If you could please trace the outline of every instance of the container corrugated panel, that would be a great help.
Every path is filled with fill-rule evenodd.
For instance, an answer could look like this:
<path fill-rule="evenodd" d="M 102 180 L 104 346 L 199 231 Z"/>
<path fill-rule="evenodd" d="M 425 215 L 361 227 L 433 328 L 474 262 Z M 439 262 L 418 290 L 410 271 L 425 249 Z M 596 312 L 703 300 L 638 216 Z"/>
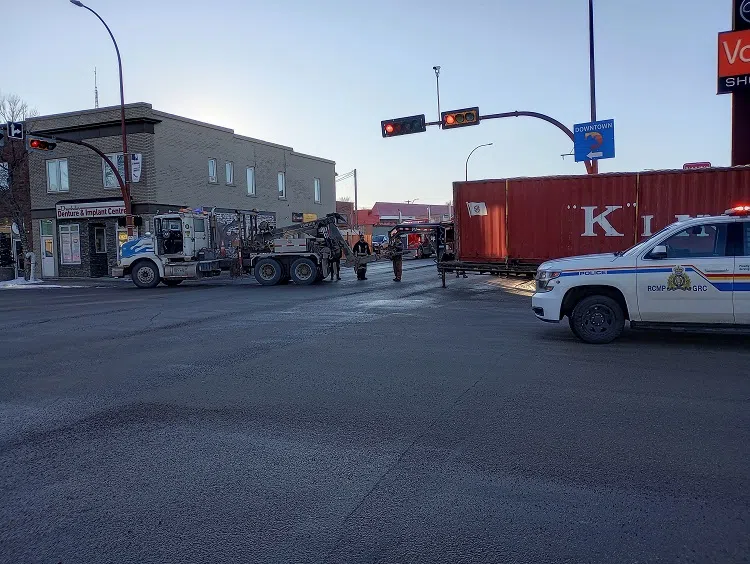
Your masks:
<path fill-rule="evenodd" d="M 719 214 L 736 205 L 750 205 L 750 166 L 740 168 L 605 174 L 593 176 L 577 176 L 530 178 L 453 183 L 459 259 L 464 261 L 498 262 L 511 261 L 536 264 L 552 258 L 623 250 L 673 222 L 680 216 L 690 216 Z M 469 216 L 467 202 L 486 203 L 488 216 Z"/>
<path fill-rule="evenodd" d="M 631 245 L 634 237 L 636 193 L 636 174 L 608 174 L 607 175 L 520 179 L 509 181 L 508 194 L 508 246 L 510 258 L 522 262 L 539 263 L 549 258 L 606 252 L 623 249 Z"/>
<path fill-rule="evenodd" d="M 481 181 L 479 182 L 454 182 L 455 221 L 457 237 L 456 242 L 457 257 L 462 261 L 485 262 L 497 262 L 504 261 L 507 255 L 506 244 L 506 181 Z M 470 216 L 470 205 L 482 205 Z"/>
<path fill-rule="evenodd" d="M 683 216 L 717 215 L 734 206 L 750 204 L 750 168 L 699 170 L 684 172 L 643 173 L 639 178 L 638 203 L 638 238 L 649 236 Z"/>

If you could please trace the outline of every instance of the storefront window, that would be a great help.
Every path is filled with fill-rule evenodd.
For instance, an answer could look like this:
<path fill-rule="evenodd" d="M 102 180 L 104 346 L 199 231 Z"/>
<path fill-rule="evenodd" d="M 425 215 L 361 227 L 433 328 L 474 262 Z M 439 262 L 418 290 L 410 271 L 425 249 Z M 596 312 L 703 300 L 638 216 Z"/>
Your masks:
<path fill-rule="evenodd" d="M 61 264 L 81 264 L 80 247 L 80 236 L 78 224 L 71 224 L 67 225 L 60 225 L 59 229 L 60 233 Z"/>

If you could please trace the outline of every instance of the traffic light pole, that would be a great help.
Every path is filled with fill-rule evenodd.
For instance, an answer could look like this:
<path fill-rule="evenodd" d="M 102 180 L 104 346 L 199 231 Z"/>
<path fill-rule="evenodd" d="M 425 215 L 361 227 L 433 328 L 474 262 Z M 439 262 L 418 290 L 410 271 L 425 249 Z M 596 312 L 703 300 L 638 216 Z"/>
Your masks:
<path fill-rule="evenodd" d="M 591 122 L 597 121 L 596 102 L 595 56 L 594 27 L 593 0 L 589 0 L 589 47 L 590 54 L 589 58 L 590 66 L 590 94 L 591 116 Z M 594 174 L 598 173 L 598 161 L 591 161 L 590 164 L 591 169 Z"/>

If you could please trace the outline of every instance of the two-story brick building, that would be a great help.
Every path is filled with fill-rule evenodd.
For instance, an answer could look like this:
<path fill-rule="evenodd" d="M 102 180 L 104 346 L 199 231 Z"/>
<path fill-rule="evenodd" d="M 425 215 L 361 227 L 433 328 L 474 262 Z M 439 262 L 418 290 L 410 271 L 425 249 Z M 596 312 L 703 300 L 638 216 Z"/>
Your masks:
<path fill-rule="evenodd" d="M 335 211 L 334 161 L 299 153 L 290 147 L 239 135 L 232 130 L 155 110 L 147 102 L 126 105 L 126 126 L 132 173 L 132 201 L 138 235 L 149 231 L 153 215 L 183 208 L 211 210 L 230 213 L 236 210 L 259 210 L 266 220 L 280 226 L 289 224 L 305 214 L 323 215 Z M 124 204 L 116 178 L 103 160 L 89 149 L 69 143 L 59 143 L 53 152 L 30 152 L 29 169 L 34 247 L 42 278 L 106 276 L 116 263 L 120 246 L 126 239 Z M 116 163 L 124 177 L 121 139 L 120 110 L 119 106 L 33 118 L 26 127 L 37 135 L 81 140 L 98 148 Z"/>

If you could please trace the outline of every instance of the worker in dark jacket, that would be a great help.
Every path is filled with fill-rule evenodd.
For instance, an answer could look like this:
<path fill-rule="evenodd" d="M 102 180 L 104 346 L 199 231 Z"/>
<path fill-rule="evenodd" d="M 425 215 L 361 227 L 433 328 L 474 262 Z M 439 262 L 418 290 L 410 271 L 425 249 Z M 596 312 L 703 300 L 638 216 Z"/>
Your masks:
<path fill-rule="evenodd" d="M 394 276 L 394 281 L 399 282 L 401 281 L 402 273 L 403 261 L 404 247 L 402 239 L 400 236 L 396 236 L 391 243 L 391 251 Z"/>
<path fill-rule="evenodd" d="M 340 272 L 340 263 L 342 256 L 342 250 L 340 245 L 336 241 L 331 241 L 331 253 L 330 264 L 331 262 L 330 271 L 331 281 L 333 281 L 335 274 L 336 280 L 341 281 Z"/>
<path fill-rule="evenodd" d="M 365 241 L 364 235 L 360 234 L 358 242 L 354 246 L 352 250 L 356 256 L 367 255 L 371 255 L 370 245 Z M 356 267 L 357 277 L 358 280 L 367 280 L 366 276 L 367 264 L 366 262 L 359 262 Z"/>

